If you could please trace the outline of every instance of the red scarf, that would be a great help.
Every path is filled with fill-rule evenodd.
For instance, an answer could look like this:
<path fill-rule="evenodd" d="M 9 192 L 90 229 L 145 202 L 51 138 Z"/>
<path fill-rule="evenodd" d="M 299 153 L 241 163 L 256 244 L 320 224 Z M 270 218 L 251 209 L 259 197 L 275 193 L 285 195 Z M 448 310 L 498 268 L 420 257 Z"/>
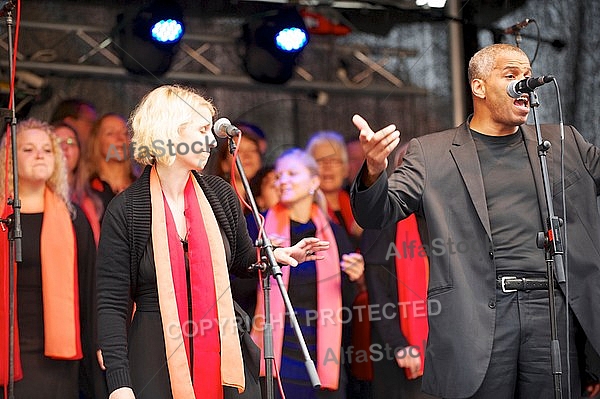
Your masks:
<path fill-rule="evenodd" d="M 344 190 L 340 190 L 338 194 L 340 210 L 343 220 L 339 220 L 334 210 L 332 210 L 328 205 L 328 212 L 330 219 L 337 223 L 339 225 L 344 227 L 348 234 L 353 235 L 354 233 L 353 229 L 355 229 L 355 220 L 353 215 L 351 206 L 350 197 L 348 193 Z"/>
<path fill-rule="evenodd" d="M 79 294 L 77 269 L 76 238 L 70 215 L 65 203 L 47 187 L 44 194 L 44 210 L 40 241 L 41 270 L 44 325 L 44 355 L 52 359 L 75 360 L 82 358 L 79 313 Z M 9 310 L 8 297 L 9 286 L 8 281 L 9 246 L 7 239 L 8 232 L 0 230 L 0 238 L 2 281 L 0 285 L 0 318 L 1 322 L 0 339 L 0 384 L 6 386 L 9 374 L 8 361 L 8 346 L 9 342 L 8 319 Z M 17 308 L 17 293 L 15 288 L 15 337 L 14 342 L 15 368 L 14 372 L 15 380 L 23 378 L 20 360 Z M 3 218 L 9 214 L 10 208 L 6 207 L 3 213 Z M 15 263 L 14 268 L 14 278 L 16 283 L 17 268 Z"/>
<path fill-rule="evenodd" d="M 326 258 L 316 261 L 317 285 L 317 309 L 319 316 L 333 313 L 333 317 L 319 317 L 317 328 L 317 372 L 321 382 L 321 387 L 333 390 L 339 389 L 339 379 L 342 326 L 340 312 L 342 308 L 341 287 L 341 273 L 338 250 L 335 237 L 328 221 L 317 205 L 313 204 L 311 212 L 311 219 L 316 227 L 317 237 L 330 243 L 329 249 L 323 254 Z M 274 321 L 281 321 L 273 323 L 273 344 L 277 369 L 280 370 L 284 331 L 283 321 L 285 317 L 286 309 L 280 291 L 274 288 L 271 292 L 271 314 Z M 284 238 L 283 246 L 290 246 L 290 219 L 288 209 L 279 203 L 266 214 L 265 230 L 267 234 Z M 258 291 L 254 325 L 251 334 L 255 342 L 263 352 L 264 308 L 264 298 L 260 289 Z M 285 266 L 282 270 L 282 278 L 287 288 L 289 284 L 290 268 Z M 261 362 L 261 375 L 265 376 L 265 364 Z M 277 285 L 276 280 L 271 277 L 273 286 Z"/>
<path fill-rule="evenodd" d="M 368 294 L 365 289 L 357 294 L 352 305 L 352 330 L 351 343 L 355 350 L 350 355 L 351 369 L 352 375 L 362 380 L 369 381 L 373 379 L 373 368 L 370 347 L 371 343 L 370 324 L 368 310 Z M 344 228 L 350 237 L 356 237 L 360 234 L 356 231 L 358 227 L 353 216 L 349 194 L 344 190 L 339 190 L 338 195 L 341 216 L 343 220 L 339 220 L 336 212 L 328 206 L 328 216 L 336 223 Z M 362 358 L 361 353 L 369 353 L 366 359 Z M 359 252 L 358 248 L 355 252 Z"/>
<path fill-rule="evenodd" d="M 428 258 L 422 254 L 422 244 L 418 230 L 415 215 L 410 215 L 409 217 L 397 223 L 396 238 L 396 245 L 401 256 L 396 256 L 395 261 L 397 277 L 397 284 L 399 303 L 399 315 L 401 331 L 408 341 L 409 345 L 418 347 L 420 351 L 421 365 L 419 376 L 423 374 L 425 347 L 428 335 L 427 306 L 427 290 L 429 274 Z M 407 245 L 414 245 L 414 253 L 399 251 Z M 409 372 L 405 370 L 408 377 Z"/>
<path fill-rule="evenodd" d="M 93 233 L 94 240 L 97 248 L 98 245 L 100 232 L 100 225 L 98 213 L 94 202 L 87 194 L 83 194 L 80 202 L 78 205 L 80 206 L 88 220 Z"/>
<path fill-rule="evenodd" d="M 243 363 L 229 283 L 224 246 L 218 224 L 209 203 L 195 178 L 191 174 L 184 192 L 185 216 L 188 229 L 189 278 L 192 294 L 192 319 L 190 323 L 188 312 L 188 291 L 184 252 L 171 214 L 166 206 L 156 169 L 152 168 L 150 179 L 152 214 L 152 235 L 159 301 L 173 399 L 220 398 L 223 394 L 222 385 L 232 386 L 243 392 L 245 385 Z M 191 335 L 194 354 L 191 358 L 189 340 Z"/>
<path fill-rule="evenodd" d="M 369 300 L 367 290 L 363 290 L 357 294 L 352 305 L 352 324 L 351 343 L 355 350 L 350 354 L 351 370 L 352 375 L 361 380 L 370 381 L 373 379 L 373 363 L 371 349 L 371 332 L 369 310 Z M 366 358 L 361 354 L 369 354 Z"/>

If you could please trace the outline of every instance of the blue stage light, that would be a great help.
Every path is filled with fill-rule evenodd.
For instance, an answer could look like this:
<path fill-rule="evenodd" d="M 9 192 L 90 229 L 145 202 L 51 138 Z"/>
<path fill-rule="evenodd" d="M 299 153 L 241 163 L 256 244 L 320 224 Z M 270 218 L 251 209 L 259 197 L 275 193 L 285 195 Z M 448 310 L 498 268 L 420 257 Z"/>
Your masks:
<path fill-rule="evenodd" d="M 151 31 L 152 38 L 157 41 L 161 43 L 175 43 L 179 41 L 182 37 L 184 32 L 183 25 L 180 21 L 172 19 L 161 19 L 152 26 Z"/>
<path fill-rule="evenodd" d="M 302 17 L 296 8 L 286 6 L 275 11 L 251 17 L 243 28 L 243 41 L 245 45 L 245 50 L 242 55 L 244 68 L 254 80 L 265 83 L 280 84 L 287 82 L 292 76 L 295 65 L 300 54 L 309 42 L 309 34 Z"/>
<path fill-rule="evenodd" d="M 307 45 L 308 41 L 308 35 L 306 31 L 300 28 L 295 27 L 291 27 L 282 29 L 275 37 L 275 41 L 278 48 L 284 51 L 289 52 L 296 52 L 301 50 Z"/>
<path fill-rule="evenodd" d="M 170 67 L 173 58 L 178 48 L 178 44 L 185 31 L 182 7 L 174 0 L 156 0 L 134 13 L 122 13 L 117 18 L 117 25 L 113 35 L 122 64 L 128 71 L 135 74 L 159 76 L 167 72 Z"/>

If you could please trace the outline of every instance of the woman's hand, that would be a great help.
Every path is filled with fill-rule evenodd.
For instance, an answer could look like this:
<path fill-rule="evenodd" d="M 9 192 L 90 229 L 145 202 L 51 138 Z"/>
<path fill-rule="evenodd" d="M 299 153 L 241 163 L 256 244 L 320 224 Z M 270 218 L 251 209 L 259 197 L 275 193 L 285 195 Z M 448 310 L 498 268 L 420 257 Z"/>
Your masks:
<path fill-rule="evenodd" d="M 103 359 L 102 350 L 100 349 L 98 349 L 96 353 L 99 366 L 102 369 L 100 370 L 106 371 L 106 367 L 105 367 Z"/>
<path fill-rule="evenodd" d="M 350 234 L 354 236 L 360 237 L 364 231 L 364 229 L 355 221 L 352 222 L 350 229 Z"/>
<path fill-rule="evenodd" d="M 273 252 L 278 263 L 285 264 L 292 266 L 296 266 L 300 263 L 307 261 L 311 261 L 324 259 L 324 255 L 317 255 L 318 252 L 329 249 L 329 241 L 321 241 L 320 239 L 313 237 L 303 239 L 293 246 L 289 247 L 277 248 Z"/>
<path fill-rule="evenodd" d="M 132 389 L 128 387 L 122 387 L 117 389 L 110 394 L 108 399 L 135 399 L 135 396 Z"/>
<path fill-rule="evenodd" d="M 596 382 L 588 385 L 587 385 L 585 390 L 587 397 L 592 398 L 596 398 L 597 396 L 600 392 L 600 383 Z"/>
<path fill-rule="evenodd" d="M 136 399 L 132 389 L 128 387 L 122 387 L 117 389 L 110 394 L 108 399 Z M 96 353 L 98 362 L 102 370 L 106 370 L 104 363 L 101 349 L 98 349 Z"/>
<path fill-rule="evenodd" d="M 362 255 L 358 253 L 351 253 L 342 255 L 342 259 L 340 263 L 341 269 L 347 274 L 350 281 L 355 281 L 359 279 L 363 275 L 364 269 L 364 259 Z"/>

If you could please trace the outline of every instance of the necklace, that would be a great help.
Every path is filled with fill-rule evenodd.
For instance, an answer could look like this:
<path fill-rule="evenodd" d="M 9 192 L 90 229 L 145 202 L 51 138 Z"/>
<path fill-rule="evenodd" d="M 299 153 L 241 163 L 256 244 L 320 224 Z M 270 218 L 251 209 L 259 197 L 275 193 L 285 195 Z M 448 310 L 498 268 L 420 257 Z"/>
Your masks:
<path fill-rule="evenodd" d="M 186 219 L 185 216 L 185 204 L 182 199 L 179 201 L 171 201 L 167 198 L 167 202 L 175 223 L 177 232 L 179 237 L 181 241 L 187 240 L 187 232 L 188 232 Z M 182 232 L 185 232 L 182 239 Z"/>

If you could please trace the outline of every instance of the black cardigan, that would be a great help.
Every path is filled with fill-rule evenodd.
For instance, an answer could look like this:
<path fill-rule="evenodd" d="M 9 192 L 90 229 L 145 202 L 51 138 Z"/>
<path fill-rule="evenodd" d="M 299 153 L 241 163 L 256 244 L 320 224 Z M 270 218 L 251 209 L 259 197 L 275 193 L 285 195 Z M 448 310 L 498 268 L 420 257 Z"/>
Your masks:
<path fill-rule="evenodd" d="M 131 302 L 135 294 L 140 260 L 151 236 L 151 210 L 149 176 L 151 167 L 146 167 L 140 178 L 111 202 L 106 211 L 103 221 L 97 259 L 98 317 L 98 338 L 104 359 L 109 392 L 123 386 L 132 387 L 127 354 L 127 327 L 131 317 Z M 250 277 L 247 267 L 256 260 L 256 253 L 248 234 L 246 224 L 238 200 L 229 184 L 219 177 L 198 174 L 193 172 L 211 206 L 222 232 L 226 248 L 228 268 L 233 274 L 243 277 Z"/>

